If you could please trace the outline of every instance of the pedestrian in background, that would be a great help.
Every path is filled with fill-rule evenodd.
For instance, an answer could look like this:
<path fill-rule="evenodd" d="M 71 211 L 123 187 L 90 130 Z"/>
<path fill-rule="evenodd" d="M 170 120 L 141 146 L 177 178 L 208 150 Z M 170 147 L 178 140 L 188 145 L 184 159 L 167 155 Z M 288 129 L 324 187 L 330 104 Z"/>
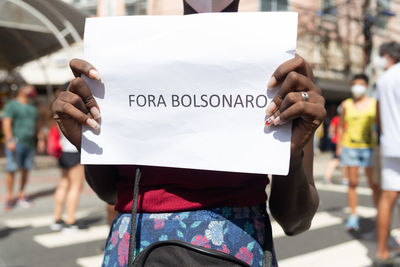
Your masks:
<path fill-rule="evenodd" d="M 42 150 L 44 141 L 43 137 L 38 134 L 38 114 L 37 109 L 34 105 L 30 103 L 32 98 L 36 95 L 36 91 L 34 87 L 20 80 L 16 99 L 10 101 L 4 108 L 3 128 L 5 139 L 5 152 L 7 160 L 6 169 L 7 170 L 6 177 L 7 193 L 6 202 L 4 207 L 4 211 L 9 211 L 16 203 L 23 208 L 31 207 L 31 203 L 28 199 L 25 193 L 25 189 L 28 179 L 29 171 L 33 166 L 33 162 L 36 149 L 36 138 L 38 138 L 37 146 Z M 15 173 L 21 169 L 21 180 L 19 189 L 16 199 L 14 193 L 14 187 Z"/>
<path fill-rule="evenodd" d="M 333 173 L 340 164 L 339 154 L 338 156 L 337 151 L 338 130 L 340 115 L 342 111 L 342 107 L 338 105 L 337 110 L 337 115 L 334 116 L 331 120 L 329 124 L 328 133 L 330 140 L 330 146 L 333 156 L 331 160 L 330 160 L 326 169 L 325 175 L 324 178 L 324 182 L 329 184 L 332 183 L 332 177 Z M 343 171 L 343 183 L 345 180 L 347 185 L 348 181 L 347 175 L 345 171 Z"/>
<path fill-rule="evenodd" d="M 75 216 L 83 186 L 84 176 L 84 170 L 83 165 L 80 164 L 80 155 L 76 148 L 60 133 L 60 140 L 62 151 L 59 161 L 59 165 L 61 168 L 61 177 L 54 195 L 54 216 L 55 222 L 50 226 L 51 230 L 56 231 L 63 229 L 64 230 L 78 230 L 79 226 L 77 225 Z M 65 206 L 66 214 L 65 223 L 62 217 Z"/>
<path fill-rule="evenodd" d="M 359 230 L 359 218 L 356 212 L 356 207 L 358 202 L 358 198 L 356 190 L 358 183 L 358 175 L 359 167 L 363 167 L 368 180 L 369 185 L 373 192 L 373 201 L 376 207 L 379 196 L 379 186 L 374 183 L 373 178 L 373 149 L 376 143 L 375 137 L 373 129 L 375 125 L 376 117 L 376 100 L 367 96 L 368 84 L 368 77 L 364 74 L 358 74 L 353 77 L 351 90 L 353 97 L 345 100 L 341 103 L 342 111 L 340 117 L 338 131 L 337 153 L 341 158 L 341 163 L 347 170 L 347 174 L 349 179 L 348 190 L 348 202 L 351 213 L 346 223 L 347 230 Z"/>
<path fill-rule="evenodd" d="M 74 145 L 71 144 L 58 129 L 57 125 L 55 124 L 51 127 L 55 127 L 59 136 L 59 143 L 61 150 L 61 154 L 57 155 L 59 164 L 61 168 L 61 177 L 54 195 L 54 223 L 50 227 L 51 230 L 56 231 L 63 230 L 68 231 L 75 231 L 80 229 L 76 221 L 76 217 L 75 217 L 78 206 L 81 193 L 83 187 L 84 175 L 84 167 L 80 163 L 80 154 Z M 65 207 L 66 214 L 65 221 L 61 218 Z M 60 92 L 59 90 L 55 95 L 57 97 Z M 69 83 L 64 87 L 67 88 Z"/>
<path fill-rule="evenodd" d="M 378 243 L 377 250 L 377 260 L 389 260 L 389 252 L 387 244 L 393 207 L 399 194 L 400 188 L 400 62 L 400 44 L 393 42 L 383 44 L 380 48 L 380 55 L 383 59 L 385 72 L 379 79 L 377 83 L 377 95 L 378 127 L 380 134 L 381 158 L 381 163 L 382 169 L 381 173 L 382 183 L 381 182 L 382 192 L 379 200 L 377 222 Z"/>

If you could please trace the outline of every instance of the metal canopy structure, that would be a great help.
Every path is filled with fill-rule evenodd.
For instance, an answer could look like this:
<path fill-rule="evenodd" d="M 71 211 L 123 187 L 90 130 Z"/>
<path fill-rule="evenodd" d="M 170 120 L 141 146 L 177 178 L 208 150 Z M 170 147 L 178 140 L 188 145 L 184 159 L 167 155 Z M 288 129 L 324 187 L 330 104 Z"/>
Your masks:
<path fill-rule="evenodd" d="M 86 15 L 73 7 L 59 0 L 0 0 L 0 69 L 5 69 L 10 70 L 27 62 L 34 60 L 51 53 L 61 48 L 69 48 L 70 44 L 82 41 L 85 19 Z"/>

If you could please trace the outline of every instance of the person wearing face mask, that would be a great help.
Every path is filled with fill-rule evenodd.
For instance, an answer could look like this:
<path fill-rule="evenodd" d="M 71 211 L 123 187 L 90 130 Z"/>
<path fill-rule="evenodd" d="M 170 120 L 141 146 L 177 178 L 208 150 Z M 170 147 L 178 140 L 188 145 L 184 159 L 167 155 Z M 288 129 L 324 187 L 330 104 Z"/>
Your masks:
<path fill-rule="evenodd" d="M 37 108 L 29 102 L 36 95 L 36 91 L 33 86 L 21 81 L 18 91 L 16 99 L 12 100 L 4 107 L 3 124 L 3 128 L 5 139 L 5 152 L 7 159 L 6 168 L 7 172 L 6 176 L 7 192 L 6 202 L 4 207 L 4 211 L 8 211 L 16 204 L 22 207 L 27 208 L 31 206 L 31 202 L 27 198 L 24 191 L 28 180 L 29 171 L 33 166 L 33 161 L 36 149 L 36 137 L 38 137 L 38 148 L 42 147 L 41 143 L 44 140 L 38 132 L 37 126 L 38 116 Z M 17 197 L 15 197 L 13 190 L 15 173 L 21 169 L 21 181 Z"/>
<path fill-rule="evenodd" d="M 348 186 L 348 202 L 350 209 L 350 215 L 346 223 L 347 230 L 359 230 L 359 218 L 356 212 L 358 200 L 356 189 L 358 182 L 358 171 L 359 167 L 363 167 L 368 180 L 369 185 L 373 193 L 373 202 L 376 207 L 379 196 L 379 187 L 373 182 L 373 149 L 376 143 L 374 129 L 376 114 L 376 101 L 367 95 L 368 87 L 368 77 L 364 74 L 358 74 L 353 77 L 352 81 L 351 92 L 353 97 L 345 100 L 341 103 L 342 112 L 340 116 L 338 131 L 337 152 L 341 159 L 341 165 L 346 168 L 349 181 Z"/>
<path fill-rule="evenodd" d="M 376 263 L 391 264 L 390 266 L 400 266 L 400 259 L 390 258 L 389 250 L 387 244 L 390 228 L 392 211 L 398 197 L 400 190 L 400 86 L 400 44 L 393 42 L 381 44 L 380 53 L 382 65 L 385 71 L 378 80 L 377 85 L 377 119 L 378 131 L 380 135 L 381 161 L 381 186 L 382 192 L 379 200 L 377 220 L 377 258 Z"/>
<path fill-rule="evenodd" d="M 263 246 L 270 247 L 272 266 L 278 265 L 274 252 L 269 218 L 266 212 L 267 197 L 265 188 L 270 181 L 267 175 L 172 168 L 142 166 L 138 200 L 138 215 L 135 248 L 138 252 L 158 241 L 177 239 L 192 244 L 228 254 L 252 266 L 261 266 L 263 261 Z M 315 131 L 325 118 L 324 99 L 321 95 L 321 90 L 315 83 L 310 65 L 302 58 L 297 55 L 292 59 L 281 64 L 273 74 L 266 86 L 271 89 L 281 85 L 276 96 L 266 109 L 268 127 L 293 121 L 289 174 L 284 176 L 273 175 L 271 183 L 271 194 L 269 198 L 269 207 L 272 215 L 288 235 L 294 235 L 308 230 L 319 203 L 319 199 L 314 183 L 313 172 L 313 138 Z M 128 252 L 132 216 L 134 177 L 136 166 L 122 165 L 85 165 L 86 180 L 99 197 L 110 204 L 114 204 L 118 213 L 114 220 L 105 248 L 103 266 L 125 266 L 129 263 Z M 52 105 L 54 117 L 65 136 L 80 150 L 82 124 L 97 129 L 101 126 L 95 121 L 101 117 L 99 107 L 88 87 L 80 77 L 83 73 L 90 79 L 99 80 L 101 74 L 88 62 L 76 58 L 69 63 L 76 77 L 70 84 L 67 90 L 59 95 Z M 204 12 L 238 12 L 239 0 L 184 0 L 184 14 L 192 14 Z"/>

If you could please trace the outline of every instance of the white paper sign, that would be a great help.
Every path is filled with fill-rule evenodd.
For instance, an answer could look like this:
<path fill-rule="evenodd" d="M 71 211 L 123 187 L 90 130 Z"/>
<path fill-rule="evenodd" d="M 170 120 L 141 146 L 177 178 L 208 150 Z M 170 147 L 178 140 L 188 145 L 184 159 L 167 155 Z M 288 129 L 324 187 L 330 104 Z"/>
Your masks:
<path fill-rule="evenodd" d="M 287 174 L 289 165 L 291 129 L 290 124 L 271 129 L 265 127 L 265 107 L 275 94 L 267 89 L 267 83 L 274 70 L 283 62 L 293 58 L 296 48 L 297 26 L 297 12 L 273 12 L 269 13 L 214 13 L 184 16 L 145 16 L 90 18 L 86 20 L 84 52 L 86 60 L 94 65 L 100 72 L 101 81 L 87 81 L 99 105 L 102 117 L 100 134 L 84 127 L 82 142 L 82 164 L 130 164 L 266 174 Z"/>

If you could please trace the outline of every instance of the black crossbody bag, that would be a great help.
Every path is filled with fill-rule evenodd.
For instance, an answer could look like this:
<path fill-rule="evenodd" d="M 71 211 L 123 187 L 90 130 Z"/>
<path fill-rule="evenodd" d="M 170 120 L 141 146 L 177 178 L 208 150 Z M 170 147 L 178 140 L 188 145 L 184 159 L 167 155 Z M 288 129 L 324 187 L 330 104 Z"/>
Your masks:
<path fill-rule="evenodd" d="M 172 240 L 160 241 L 153 243 L 140 252 L 134 260 L 136 229 L 136 223 L 138 200 L 141 171 L 137 166 L 133 194 L 133 198 L 131 218 L 131 233 L 129 243 L 128 267 L 139 267 L 143 266 L 150 267 L 169 266 L 173 267 L 180 266 L 200 267 L 207 266 L 229 266 L 248 267 L 249 265 L 233 256 L 223 252 L 194 245 L 190 243 L 180 240 Z M 265 210 L 265 233 L 264 248 L 263 267 L 268 267 L 272 266 L 272 231 L 268 216 Z"/>

